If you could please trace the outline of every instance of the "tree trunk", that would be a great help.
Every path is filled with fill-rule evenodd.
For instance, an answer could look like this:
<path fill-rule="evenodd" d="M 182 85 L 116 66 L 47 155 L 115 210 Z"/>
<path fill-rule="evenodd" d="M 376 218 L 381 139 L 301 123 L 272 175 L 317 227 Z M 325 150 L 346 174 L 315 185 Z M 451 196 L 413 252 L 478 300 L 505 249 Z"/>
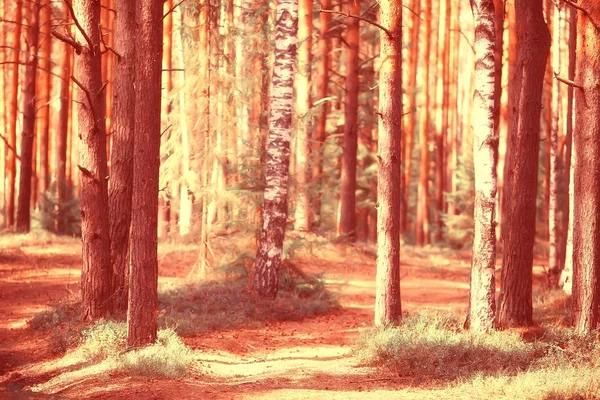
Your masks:
<path fill-rule="evenodd" d="M 375 314 L 375 326 L 400 323 L 401 317 L 400 274 L 400 181 L 402 150 L 401 146 L 402 106 L 402 11 L 401 2 L 397 0 L 381 0 L 380 5 L 380 23 L 389 30 L 390 34 L 380 33 L 380 55 L 382 62 L 380 66 L 379 91 L 378 157 L 378 175 L 377 198 L 378 203 L 377 224 L 377 260 Z"/>
<path fill-rule="evenodd" d="M 41 11 L 40 32 L 42 36 L 41 55 L 39 62 L 40 66 L 40 70 L 38 70 L 38 85 L 39 89 L 37 124 L 36 128 L 38 137 L 39 159 L 38 183 L 36 196 L 39 201 L 48 190 L 50 185 L 49 155 L 50 137 L 50 106 L 52 90 L 51 59 L 52 47 L 51 24 L 52 10 L 49 2 L 42 5 Z"/>
<path fill-rule="evenodd" d="M 569 233 L 572 233 L 572 220 L 571 216 L 573 207 L 571 185 L 572 187 L 571 172 L 572 147 L 573 139 L 573 87 L 568 85 L 567 93 L 566 136 L 565 134 L 566 146 L 563 175 L 564 187 L 569 188 L 569 199 L 565 203 L 563 210 L 561 222 L 561 229 L 562 233 L 559 245 L 559 266 L 562 271 L 559 285 L 571 295 L 572 279 L 572 253 L 567 252 L 567 244 Z M 577 12 L 574 8 L 570 10 L 569 27 L 568 60 L 568 79 L 573 81 L 575 77 L 576 54 L 577 38 Z M 570 268 L 566 267 L 570 264 Z"/>
<path fill-rule="evenodd" d="M 549 235 L 549 273 L 550 285 L 557 288 L 559 277 L 559 265 L 557 245 L 558 239 L 558 186 L 559 182 L 558 171 L 558 140 L 559 134 L 560 94 L 559 81 L 556 79 L 552 79 L 552 112 L 550 138 L 550 170 L 549 193 L 549 223 L 548 227 Z M 561 51 L 560 46 L 561 38 L 560 15 L 562 7 L 559 2 L 559 6 L 554 11 L 553 23 L 552 46 L 552 70 L 559 72 L 561 65 Z"/>
<path fill-rule="evenodd" d="M 516 0 L 515 7 L 517 22 L 516 26 L 518 42 L 518 67 L 515 77 L 516 108 L 511 126 L 509 150 L 506 169 L 511 172 L 505 176 L 504 189 L 505 220 L 503 263 L 499 315 L 499 325 L 504 326 L 526 326 L 532 324 L 532 277 L 533 249 L 535 238 L 535 226 L 540 119 L 544 72 L 549 52 L 550 40 L 549 32 L 543 17 L 542 0 Z"/>
<path fill-rule="evenodd" d="M 278 276 L 281 260 L 287 215 L 289 157 L 293 101 L 294 73 L 296 54 L 296 40 L 298 17 L 298 0 L 278 0 L 276 4 L 276 24 L 275 57 L 273 71 L 271 100 L 269 138 L 265 170 L 266 183 L 262 215 L 262 226 L 258 250 L 256 254 L 254 288 L 261 297 L 275 298 L 278 287 Z"/>
<path fill-rule="evenodd" d="M 495 106 L 496 94 L 495 48 L 494 0 L 471 0 L 475 26 L 474 46 L 476 51 L 474 71 L 475 75 L 473 128 L 473 155 L 475 178 L 474 227 L 469 314 L 470 330 L 480 332 L 487 332 L 495 328 L 495 276 L 496 254 L 495 216 L 497 185 L 496 167 L 497 161 L 497 141 L 494 130 Z"/>
<path fill-rule="evenodd" d="M 420 160 L 417 207 L 416 238 L 416 246 L 422 246 L 430 243 L 428 207 L 429 197 L 428 193 L 429 175 L 429 151 L 428 134 L 430 122 L 430 84 L 429 86 L 431 43 L 431 24 L 432 4 L 431 0 L 425 0 L 425 7 L 424 52 L 425 58 L 423 68 L 421 96 L 421 110 L 419 131 L 420 149 Z"/>
<path fill-rule="evenodd" d="M 312 0 L 299 0 L 298 40 L 300 44 L 298 52 L 298 72 L 296 76 L 296 112 L 298 117 L 297 150 L 296 154 L 297 172 L 296 176 L 297 190 L 294 229 L 301 231 L 311 231 L 310 195 L 309 191 L 311 182 L 310 175 L 311 170 L 309 162 L 310 152 L 310 135 L 312 128 L 311 78 L 313 18 L 312 11 Z"/>
<path fill-rule="evenodd" d="M 15 25 L 13 33 L 13 66 L 11 86 L 11 101 L 9 110 L 8 125 L 8 148 L 7 166 L 8 180 L 7 195 L 6 218 L 6 226 L 9 230 L 14 228 L 15 206 L 16 168 L 16 160 L 17 156 L 16 151 L 17 147 L 16 140 L 16 135 L 18 112 L 19 65 L 20 59 L 20 44 L 22 27 L 22 23 L 23 0 L 16 0 Z"/>
<path fill-rule="evenodd" d="M 173 21 L 175 10 L 171 11 L 173 8 L 173 0 L 167 0 L 164 4 L 164 14 L 169 13 L 164 20 L 164 35 L 165 35 L 163 47 L 163 97 L 167 99 L 162 104 L 161 116 L 163 135 L 163 143 L 167 143 L 171 137 L 172 131 L 169 127 L 172 104 L 171 92 L 173 91 L 173 81 L 172 76 L 173 62 L 172 58 L 173 50 Z M 161 188 L 161 195 L 159 196 L 158 233 L 158 238 L 164 238 L 169 234 L 170 222 L 171 204 L 172 182 L 164 182 Z M 168 152 L 161 152 L 161 166 L 168 158 Z M 176 34 L 181 34 L 179 30 Z"/>
<path fill-rule="evenodd" d="M 30 232 L 31 214 L 32 166 L 32 160 L 34 148 L 35 133 L 36 103 L 36 81 L 38 60 L 37 53 L 39 34 L 39 20 L 40 6 L 39 1 L 33 1 L 29 3 L 30 9 L 28 15 L 29 15 L 27 40 L 28 48 L 27 47 L 28 59 L 25 74 L 25 87 L 23 97 L 23 128 L 21 137 L 20 160 L 20 174 L 16 226 L 16 231 L 22 233 L 26 233 Z"/>
<path fill-rule="evenodd" d="M 410 49 L 408 53 L 408 65 L 407 82 L 404 89 L 408 91 L 409 110 L 407 110 L 408 114 L 403 118 L 403 136 L 405 147 L 403 148 L 404 166 L 402 184 L 405 189 L 403 195 L 404 207 L 401 208 L 400 227 L 402 234 L 408 229 L 408 212 L 410 200 L 410 186 L 412 171 L 412 156 L 414 144 L 414 137 L 416 130 L 416 117 L 417 109 L 416 105 L 417 97 L 417 76 L 419 56 L 420 2 L 420 0 L 412 0 L 411 4 L 411 8 L 414 12 L 411 19 L 410 40 Z"/>
<path fill-rule="evenodd" d="M 115 51 L 120 55 L 113 64 L 112 134 L 111 147 L 111 170 L 109 188 L 110 233 L 111 243 L 111 260 L 113 273 L 112 290 L 113 303 L 115 312 L 126 311 L 127 303 L 129 263 L 129 242 L 132 208 L 133 176 L 133 161 L 135 122 L 135 85 L 136 71 L 135 38 L 138 33 L 135 29 L 136 13 L 135 2 L 116 1 L 115 40 Z"/>
<path fill-rule="evenodd" d="M 111 310 L 111 283 L 112 277 L 110 259 L 107 177 L 106 140 L 104 117 L 104 98 L 102 90 L 100 33 L 99 29 L 101 5 L 99 0 L 81 0 L 74 4 L 75 16 L 91 42 L 91 48 L 78 29 L 76 40 L 84 46 L 80 54 L 76 57 L 75 78 L 79 83 L 77 93 L 77 104 L 79 147 L 79 165 L 80 203 L 82 238 L 82 319 L 93 320 L 106 317 Z"/>
<path fill-rule="evenodd" d="M 356 227 L 356 173 L 357 169 L 358 125 L 359 63 L 359 20 L 355 18 L 349 18 L 346 23 L 346 68 L 344 118 L 344 131 L 343 152 L 341 172 L 340 201 L 340 217 L 336 235 L 345 237 L 351 241 L 355 241 Z M 360 4 L 358 0 L 351 1 L 350 15 L 360 15 Z"/>
<path fill-rule="evenodd" d="M 578 3 L 587 13 L 577 12 L 577 31 L 578 35 L 576 77 L 575 81 L 583 88 L 575 91 L 576 108 L 575 113 L 577 131 L 574 136 L 576 159 L 574 174 L 574 200 L 573 243 L 573 300 L 574 324 L 576 332 L 581 335 L 591 334 L 598 324 L 600 300 L 600 156 L 600 143 L 598 139 L 600 135 L 600 88 L 600 32 L 596 22 L 600 20 L 600 4 L 593 0 L 583 0 Z"/>
<path fill-rule="evenodd" d="M 163 0 L 142 0 L 136 10 L 136 23 L 137 33 L 135 43 L 136 70 L 135 103 L 135 134 L 133 164 L 133 199 L 131 231 L 131 273 L 129 289 L 129 303 L 127 319 L 128 327 L 127 343 L 129 347 L 141 347 L 155 342 L 157 333 L 157 324 L 158 248 L 157 226 L 158 218 L 158 201 L 161 130 L 160 118 L 161 114 L 161 90 L 163 21 Z"/>
<path fill-rule="evenodd" d="M 60 104 L 57 128 L 55 132 L 55 166 L 56 180 L 57 200 L 58 200 L 55 225 L 55 231 L 60 234 L 65 232 L 65 211 L 63 206 L 67 200 L 68 187 L 67 174 L 67 149 L 69 125 L 69 113 L 71 101 L 69 87 L 71 71 L 71 63 L 73 52 L 71 45 L 64 43 L 61 46 L 61 52 L 62 56 L 60 80 Z M 64 12 L 64 24 L 69 22 L 69 13 L 65 6 Z"/>

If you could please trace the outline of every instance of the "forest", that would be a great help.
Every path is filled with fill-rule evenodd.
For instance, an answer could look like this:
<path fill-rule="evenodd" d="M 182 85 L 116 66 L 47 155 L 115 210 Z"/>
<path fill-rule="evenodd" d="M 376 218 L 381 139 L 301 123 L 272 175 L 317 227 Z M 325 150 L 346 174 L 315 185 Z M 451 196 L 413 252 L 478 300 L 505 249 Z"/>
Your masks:
<path fill-rule="evenodd" d="M 600 399 L 600 1 L 591 0 L 0 0 L 0 399 Z"/>

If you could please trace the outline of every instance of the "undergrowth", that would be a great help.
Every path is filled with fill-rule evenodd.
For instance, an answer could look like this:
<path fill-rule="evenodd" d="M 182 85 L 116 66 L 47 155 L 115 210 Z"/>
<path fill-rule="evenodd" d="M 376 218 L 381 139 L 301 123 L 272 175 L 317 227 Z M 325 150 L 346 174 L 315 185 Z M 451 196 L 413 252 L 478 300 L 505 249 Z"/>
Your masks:
<path fill-rule="evenodd" d="M 190 282 L 163 287 L 158 291 L 159 303 L 158 318 L 159 328 L 168 328 L 179 334 L 190 336 L 209 331 L 263 326 L 269 323 L 280 321 L 300 320 L 324 314 L 340 307 L 333 294 L 327 290 L 320 276 L 307 274 L 289 261 L 284 262 L 279 274 L 279 290 L 276 300 L 264 299 L 257 296 L 249 286 L 249 261 L 245 255 L 218 269 L 222 276 L 220 280 Z M 32 329 L 50 332 L 50 348 L 57 354 L 61 354 L 84 340 L 81 330 L 84 326 L 79 320 L 80 314 L 80 298 L 70 298 L 55 303 L 47 310 L 39 313 L 28 323 Z M 123 316 L 115 318 L 122 320 Z"/>
<path fill-rule="evenodd" d="M 571 328 L 553 325 L 544 326 L 540 337 L 532 341 L 525 339 L 528 335 L 521 335 L 515 330 L 497 331 L 482 335 L 463 330 L 458 320 L 449 313 L 424 313 L 406 317 L 400 327 L 385 327 L 365 332 L 356 341 L 354 353 L 363 364 L 384 368 L 400 376 L 412 378 L 420 382 L 429 382 L 437 385 L 445 383 L 444 395 L 448 395 L 447 391 L 454 393 L 453 398 L 485 399 L 590 399 L 600 398 L 600 342 L 596 334 L 586 337 L 578 337 Z M 552 302 L 562 305 L 557 296 L 551 296 Z"/>

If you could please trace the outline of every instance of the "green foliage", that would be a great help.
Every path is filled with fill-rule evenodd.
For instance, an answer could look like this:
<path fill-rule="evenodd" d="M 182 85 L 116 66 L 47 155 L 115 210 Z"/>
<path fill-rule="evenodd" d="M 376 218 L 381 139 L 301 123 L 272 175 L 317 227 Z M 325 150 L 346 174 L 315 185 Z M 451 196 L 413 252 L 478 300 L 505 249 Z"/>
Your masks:
<path fill-rule="evenodd" d="M 51 187 L 44 193 L 40 201 L 39 210 L 34 215 L 34 223 L 38 222 L 42 229 L 52 233 L 73 236 L 81 236 L 81 219 L 79 205 L 79 199 L 75 194 L 75 189 L 70 186 L 66 192 L 66 199 L 61 202 L 58 198 L 58 193 L 56 183 L 52 183 Z"/>
<path fill-rule="evenodd" d="M 455 176 L 457 188 L 456 192 L 446 193 L 446 197 L 447 201 L 455 206 L 456 210 L 456 215 L 444 214 L 443 219 L 445 227 L 444 232 L 448 245 L 453 248 L 460 249 L 466 248 L 472 246 L 474 219 L 473 221 L 474 203 L 474 169 L 472 149 L 471 143 L 467 143 L 466 150 L 458 159 L 458 164 Z"/>

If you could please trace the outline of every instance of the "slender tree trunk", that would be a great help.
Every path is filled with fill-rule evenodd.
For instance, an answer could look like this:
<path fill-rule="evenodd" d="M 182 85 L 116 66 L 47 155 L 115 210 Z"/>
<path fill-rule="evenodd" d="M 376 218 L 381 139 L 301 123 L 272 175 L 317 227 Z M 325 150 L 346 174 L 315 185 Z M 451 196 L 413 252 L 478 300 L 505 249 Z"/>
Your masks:
<path fill-rule="evenodd" d="M 164 7 L 164 14 L 169 13 L 164 20 L 164 33 L 165 35 L 163 47 L 163 97 L 167 99 L 162 104 L 162 129 L 167 131 L 163 135 L 163 143 L 166 143 L 170 139 L 172 130 L 169 128 L 170 116 L 172 109 L 172 102 L 171 93 L 173 89 L 173 83 L 172 74 L 173 62 L 172 58 L 173 50 L 173 21 L 175 10 L 170 12 L 173 8 L 173 0 L 166 0 Z M 161 194 L 159 198 L 158 233 L 159 238 L 163 238 L 169 235 L 171 207 L 171 195 L 173 186 L 171 182 L 166 182 L 162 185 Z M 161 166 L 167 160 L 168 156 L 167 152 L 161 152 Z M 181 34 L 178 30 L 176 34 Z"/>
<path fill-rule="evenodd" d="M 136 72 L 135 111 L 135 134 L 133 164 L 133 199 L 131 231 L 131 273 L 129 289 L 128 326 L 128 336 L 127 343 L 129 347 L 141 347 L 155 342 L 157 333 L 157 313 L 158 301 L 157 297 L 158 275 L 158 239 L 157 235 L 161 129 L 160 119 L 161 113 L 161 86 L 163 23 L 163 0 L 142 0 L 136 10 L 136 22 L 137 34 L 135 42 Z"/>
<path fill-rule="evenodd" d="M 344 120 L 344 135 L 340 193 L 340 217 L 337 232 L 338 236 L 343 236 L 354 242 L 356 231 L 356 184 L 358 133 L 358 126 L 359 64 L 359 20 L 355 18 L 349 18 L 346 23 L 347 27 L 346 34 L 346 68 L 345 91 Z M 360 4 L 358 0 L 352 0 L 349 12 L 353 15 L 360 15 Z"/>
<path fill-rule="evenodd" d="M 380 4 L 380 23 L 390 31 L 389 35 L 382 32 L 380 38 L 381 60 L 379 84 L 379 103 L 378 174 L 377 197 L 378 204 L 377 223 L 377 259 L 375 325 L 398 324 L 401 319 L 400 274 L 400 181 L 402 150 L 401 146 L 402 106 L 402 9 L 400 0 L 382 0 Z"/>
<path fill-rule="evenodd" d="M 298 5 L 297 0 L 278 0 L 276 4 L 276 20 L 275 63 L 273 69 L 271 100 L 269 137 L 267 153 L 265 178 L 266 182 L 263 207 L 261 235 L 255 263 L 255 274 L 254 287 L 260 296 L 264 297 L 275 298 L 278 287 L 278 276 L 281 260 L 287 215 L 288 178 L 293 98 L 294 70 L 296 54 L 296 39 L 298 19 Z"/>
<path fill-rule="evenodd" d="M 575 91 L 575 103 L 576 130 L 574 137 L 576 160 L 574 172 L 574 200 L 573 243 L 573 300 L 574 324 L 576 332 L 581 335 L 591 334 L 598 324 L 600 300 L 600 156 L 600 143 L 598 139 L 600 135 L 600 88 L 600 31 L 596 22 L 600 20 L 600 4 L 593 0 L 583 0 L 578 3 L 587 13 L 577 12 L 577 31 L 578 35 L 576 77 L 575 81 L 583 88 Z"/>
<path fill-rule="evenodd" d="M 569 236 L 572 232 L 572 211 L 573 207 L 572 198 L 572 189 L 571 169 L 573 134 L 573 99 L 574 95 L 572 86 L 568 86 L 567 93 L 566 135 L 566 148 L 564 162 L 564 186 L 569 188 L 569 199 L 565 202 L 565 206 L 563 210 L 561 222 L 561 229 L 562 233 L 559 245 L 559 257 L 560 267 L 562 271 L 559 285 L 569 294 L 571 294 L 572 282 L 572 252 L 567 251 Z M 569 27 L 568 62 L 568 79 L 574 80 L 575 76 L 577 36 L 577 10 L 570 10 Z M 572 249 L 572 236 L 571 238 L 571 251 Z"/>
<path fill-rule="evenodd" d="M 532 277 L 533 249 L 535 238 L 535 226 L 540 118 L 544 71 L 549 52 L 550 40 L 549 32 L 543 17 L 542 0 L 516 0 L 515 7 L 517 19 L 518 54 L 517 69 L 515 77 L 516 108 L 511 129 L 507 168 L 510 173 L 505 176 L 505 229 L 499 317 L 498 321 L 501 326 L 526 326 L 532 324 Z"/>
<path fill-rule="evenodd" d="M 60 105 L 57 128 L 55 132 L 55 165 L 57 198 L 58 202 L 56 215 L 55 230 L 58 233 L 64 233 L 66 228 L 65 225 L 65 211 L 63 206 L 67 200 L 68 185 L 67 174 L 67 149 L 69 125 L 69 113 L 71 101 L 69 87 L 71 71 L 71 62 L 73 54 L 72 47 L 65 43 L 61 45 L 63 59 L 62 57 L 60 80 Z M 65 7 L 63 11 L 65 24 L 69 22 L 69 14 Z"/>
<path fill-rule="evenodd" d="M 76 40 L 84 45 L 82 52 L 76 56 L 75 78 L 79 83 L 77 93 L 77 104 L 79 147 L 79 175 L 83 246 L 82 251 L 82 319 L 87 320 L 95 320 L 107 316 L 112 307 L 111 290 L 112 273 L 110 259 L 107 176 L 106 139 L 104 116 L 104 96 L 102 91 L 100 34 L 99 29 L 101 5 L 99 0 L 82 0 L 74 4 L 75 16 L 91 42 L 91 48 L 78 29 Z"/>
<path fill-rule="evenodd" d="M 8 178 L 7 197 L 6 220 L 6 227 L 10 229 L 14 229 L 15 205 L 16 167 L 16 160 L 17 156 L 16 152 L 17 146 L 16 134 L 18 113 L 19 64 L 20 60 L 20 45 L 23 15 L 23 0 L 16 0 L 15 25 L 13 33 L 13 56 L 12 60 L 13 64 L 11 87 L 11 98 L 8 121 L 8 148 L 7 168 Z"/>
<path fill-rule="evenodd" d="M 557 287 L 559 278 L 559 265 L 557 244 L 558 240 L 558 168 L 558 148 L 559 126 L 560 104 L 560 94 L 559 81 L 552 78 L 552 116 L 550 138 L 551 147 L 550 152 L 549 210 L 549 263 L 550 283 L 552 287 Z M 561 37 L 560 16 L 562 5 L 554 10 L 552 41 L 552 70 L 557 72 L 560 71 L 561 61 L 561 52 L 560 45 Z"/>
<path fill-rule="evenodd" d="M 134 2 L 117 1 L 116 5 L 115 40 L 115 50 L 120 56 L 115 61 L 113 68 L 112 131 L 111 171 L 109 189 L 110 234 L 111 242 L 111 260 L 113 273 L 112 290 L 113 303 L 115 311 L 126 311 L 127 305 L 129 262 L 129 242 L 132 208 L 134 139 L 135 129 L 136 70 L 135 38 L 138 34 L 134 28 L 136 21 L 136 10 Z"/>
<path fill-rule="evenodd" d="M 412 156 L 414 145 L 414 137 L 416 130 L 416 117 L 417 109 L 416 105 L 417 97 L 417 76 L 419 56 L 420 4 L 421 0 L 412 0 L 411 4 L 411 8 L 414 12 L 411 19 L 410 40 L 410 48 L 408 52 L 408 67 L 407 82 L 405 88 L 408 92 L 409 113 L 403 119 L 403 137 L 405 145 L 403 149 L 404 165 L 404 171 L 402 180 L 402 184 L 405 189 L 403 197 L 405 204 L 401 211 L 401 232 L 404 233 L 408 227 L 408 217 L 410 185 L 412 172 Z"/>
<path fill-rule="evenodd" d="M 497 186 L 496 168 L 497 164 L 497 141 L 494 131 L 496 89 L 495 80 L 497 80 L 495 58 L 496 29 L 494 22 L 494 0 L 470 0 L 475 22 L 475 64 L 474 69 L 475 75 L 473 133 L 473 153 L 475 177 L 474 230 L 469 316 L 470 330 L 480 332 L 491 331 L 495 326 L 495 278 L 496 256 L 495 213 Z"/>
<path fill-rule="evenodd" d="M 321 104 L 319 113 L 317 126 L 314 132 L 312 151 L 312 179 L 315 189 L 311 191 L 311 205 L 313 212 L 313 219 L 316 224 L 320 224 L 322 220 L 321 214 L 323 174 L 323 158 L 322 149 L 327 133 L 326 128 L 330 105 L 329 93 L 328 89 L 329 77 L 331 42 L 330 36 L 331 14 L 327 13 L 320 13 L 319 18 L 320 23 L 319 30 L 317 75 L 317 101 Z M 321 9 L 331 10 L 331 0 L 321 0 Z"/>
<path fill-rule="evenodd" d="M 503 143 L 505 143 L 506 132 L 505 129 L 505 109 L 503 109 L 506 105 L 502 103 L 503 70 L 504 40 L 504 25 L 505 7 L 504 0 L 494 0 L 495 42 L 495 68 L 494 109 L 494 130 L 495 134 L 498 138 L 499 145 L 498 152 L 504 151 Z M 500 234 L 501 219 L 502 215 L 501 210 L 501 200 L 503 192 L 503 178 L 502 174 L 503 162 L 501 165 L 499 157 L 497 168 L 500 173 L 497 176 L 496 216 L 496 234 Z"/>
<path fill-rule="evenodd" d="M 416 246 L 422 246 L 430 243 L 428 207 L 429 199 L 428 191 L 429 177 L 429 149 L 428 134 L 430 122 L 430 88 L 429 81 L 430 70 L 431 38 L 432 24 L 431 20 L 432 4 L 431 0 L 425 0 L 425 8 L 424 51 L 425 59 L 423 67 L 421 98 L 421 110 L 419 131 L 420 139 L 420 163 L 418 189 L 417 212 L 416 235 Z"/>
<path fill-rule="evenodd" d="M 296 76 L 296 111 L 298 118 L 298 133 L 296 158 L 297 168 L 296 180 L 297 186 L 295 220 L 294 229 L 301 231 L 311 231 L 310 196 L 309 189 L 311 184 L 309 159 L 310 155 L 310 134 L 312 129 L 311 96 L 311 80 L 313 17 L 312 13 L 313 7 L 313 0 L 299 0 L 299 16 L 298 39 L 299 43 L 298 58 L 298 72 Z"/>
<path fill-rule="evenodd" d="M 39 36 L 39 15 L 40 5 L 38 0 L 29 3 L 27 45 L 28 59 L 25 74 L 25 87 L 23 97 L 23 128 L 21 136 L 20 159 L 20 174 L 16 226 L 16 232 L 26 233 L 30 231 L 31 214 L 32 166 L 32 160 L 34 148 L 35 134 L 35 122 L 36 114 L 35 110 L 36 98 L 36 83 L 38 60 L 37 55 L 37 51 Z"/>
<path fill-rule="evenodd" d="M 36 129 L 38 134 L 39 162 L 38 181 L 36 197 L 40 200 L 43 195 L 48 191 L 50 184 L 49 154 L 50 140 L 50 107 L 53 79 L 50 73 L 51 69 L 52 37 L 50 33 L 51 29 L 51 24 L 52 10 L 50 2 L 42 3 L 40 27 L 41 39 L 41 57 L 39 61 L 40 68 L 37 72 L 38 76 L 39 97 L 37 99 L 38 104 L 37 123 Z"/>

